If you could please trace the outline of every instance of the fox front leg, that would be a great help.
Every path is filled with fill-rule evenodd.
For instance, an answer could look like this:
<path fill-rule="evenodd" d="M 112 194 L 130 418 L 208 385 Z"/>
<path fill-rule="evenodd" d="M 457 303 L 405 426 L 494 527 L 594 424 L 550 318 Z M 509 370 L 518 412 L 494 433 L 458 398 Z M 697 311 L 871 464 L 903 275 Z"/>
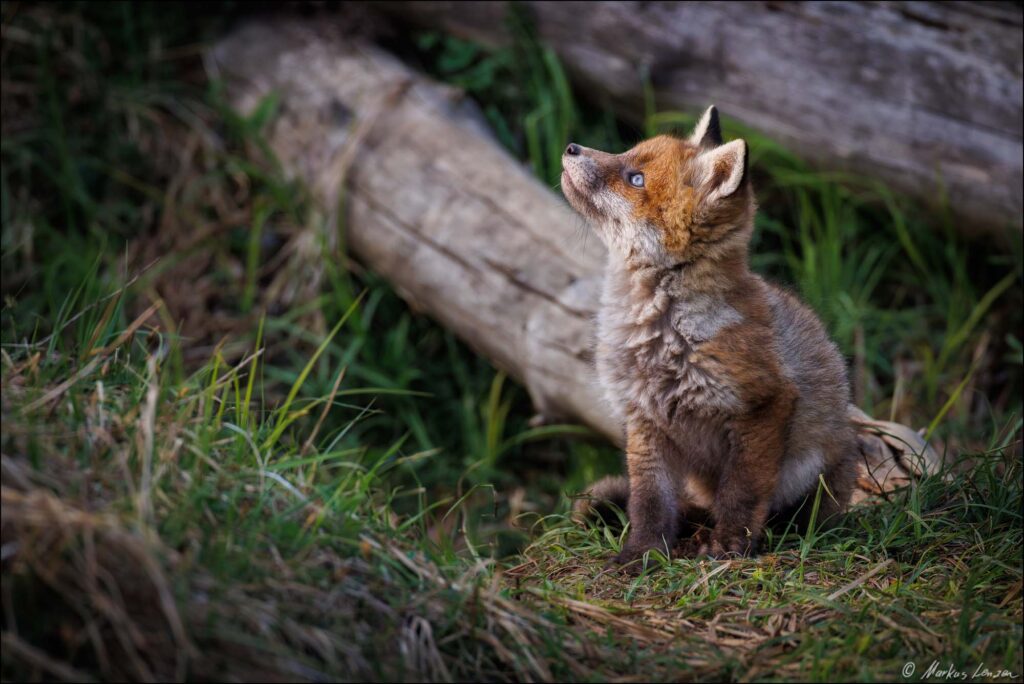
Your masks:
<path fill-rule="evenodd" d="M 628 513 L 630 529 L 622 550 L 614 559 L 615 563 L 637 565 L 645 553 L 657 548 L 667 554 L 675 543 L 678 529 L 677 497 L 666 458 L 671 447 L 667 440 L 652 426 L 642 421 L 632 421 L 627 429 L 627 467 L 629 479 Z"/>
<path fill-rule="evenodd" d="M 792 404 L 788 396 L 782 396 L 755 411 L 736 420 L 733 427 L 733 435 L 736 451 L 728 469 L 723 473 L 716 492 L 712 510 L 715 523 L 710 535 L 698 550 L 698 555 L 709 555 L 716 558 L 749 555 L 756 552 L 777 484 L 785 447 L 785 434 Z"/>

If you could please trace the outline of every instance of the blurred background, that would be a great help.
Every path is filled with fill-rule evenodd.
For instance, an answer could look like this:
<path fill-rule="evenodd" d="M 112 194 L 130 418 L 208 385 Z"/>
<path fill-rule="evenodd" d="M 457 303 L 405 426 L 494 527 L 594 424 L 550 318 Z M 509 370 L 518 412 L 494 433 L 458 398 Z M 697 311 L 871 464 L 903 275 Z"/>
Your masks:
<path fill-rule="evenodd" d="M 781 632 L 813 635 L 781 660 L 772 660 L 774 676 L 886 677 L 914 653 L 947 655 L 962 665 L 982 657 L 1020 672 L 1020 433 L 1022 408 L 1021 3 L 3 3 L 0 126 L 2 126 L 3 525 L 4 678 L 394 677 L 491 679 L 611 677 L 619 667 L 651 676 L 768 676 L 754 664 L 774 654 L 767 640 L 717 647 L 718 661 L 663 660 L 612 664 L 598 647 L 583 654 L 561 630 L 618 625 L 605 614 L 566 618 L 568 608 L 538 609 L 549 625 L 515 612 L 519 582 L 544 582 L 565 572 L 564 595 L 594 599 L 589 564 L 616 544 L 609 528 L 574 529 L 567 520 L 568 495 L 621 468 L 620 452 L 599 434 L 562 416 L 537 420 L 529 392 L 421 310 L 407 304 L 372 263 L 347 249 L 349 197 L 343 191 L 326 204 L 304 171 L 282 154 L 277 122 L 304 115 L 287 96 L 267 96 L 245 108 L 213 47 L 244 25 L 330 27 L 325 40 L 383 50 L 416 77 L 446 85 L 467 125 L 509 156 L 510 167 L 547 185 L 554 206 L 562 151 L 569 140 L 613 153 L 660 132 L 686 133 L 707 104 L 718 105 L 726 138 L 745 137 L 759 205 L 752 260 L 755 270 L 795 289 L 818 313 L 849 360 L 856 404 L 871 415 L 922 429 L 949 459 L 957 487 L 939 479 L 867 515 L 856 549 L 835 540 L 819 556 L 808 556 L 807 538 L 774 539 L 776 551 L 804 576 L 805 563 L 821 563 L 812 583 L 860 573 L 886 558 L 913 565 L 929 550 L 941 557 L 972 553 L 978 564 L 927 573 L 886 591 L 908 616 L 935 604 L 934 616 L 905 621 L 903 634 L 871 667 L 828 655 L 852 643 L 865 652 L 889 638 L 877 622 L 856 632 L 815 633 L 803 615 Z M 275 74 L 268 45 L 247 45 L 253 56 L 238 71 Z M 747 574 L 718 576 L 723 597 L 767 580 Z M 358 143 L 359 119 L 340 104 L 336 128 Z M 861 553 L 865 569 L 839 568 L 840 557 Z M 575 223 L 573 249 L 587 250 L 586 227 Z M 655 637 L 626 631 L 632 649 Z M 320 66 L 293 62 L 294 79 Z M 777 603 L 804 599 L 765 589 Z"/>

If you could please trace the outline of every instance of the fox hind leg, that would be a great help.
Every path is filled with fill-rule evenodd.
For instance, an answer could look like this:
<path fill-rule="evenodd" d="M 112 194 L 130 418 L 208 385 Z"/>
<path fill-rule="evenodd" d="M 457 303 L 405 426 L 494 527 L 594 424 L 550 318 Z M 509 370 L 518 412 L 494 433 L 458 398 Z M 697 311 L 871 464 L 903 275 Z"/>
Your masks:
<path fill-rule="evenodd" d="M 572 508 L 572 515 L 574 519 L 581 522 L 591 518 L 599 519 L 608 524 L 617 524 L 619 519 L 615 512 L 615 508 L 625 512 L 628 508 L 629 494 L 629 484 L 627 476 L 607 476 L 593 484 L 584 495 L 574 500 Z"/>

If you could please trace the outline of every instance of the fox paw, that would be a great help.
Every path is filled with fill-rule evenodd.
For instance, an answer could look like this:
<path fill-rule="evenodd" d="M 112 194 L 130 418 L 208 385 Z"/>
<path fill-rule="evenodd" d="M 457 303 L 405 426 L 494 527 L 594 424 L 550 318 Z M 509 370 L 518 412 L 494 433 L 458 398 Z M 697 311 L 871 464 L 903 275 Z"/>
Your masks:
<path fill-rule="evenodd" d="M 755 545 L 749 537 L 736 535 L 732 536 L 717 535 L 712 531 L 702 529 L 691 538 L 681 543 L 679 547 L 679 555 L 692 558 L 709 557 L 716 559 L 736 558 L 750 555 L 754 552 Z"/>
<path fill-rule="evenodd" d="M 701 553 L 701 549 L 708 547 L 710 543 L 711 535 L 711 530 L 705 527 L 701 527 L 690 537 L 679 540 L 674 550 L 675 557 L 690 558 L 698 557 Z"/>

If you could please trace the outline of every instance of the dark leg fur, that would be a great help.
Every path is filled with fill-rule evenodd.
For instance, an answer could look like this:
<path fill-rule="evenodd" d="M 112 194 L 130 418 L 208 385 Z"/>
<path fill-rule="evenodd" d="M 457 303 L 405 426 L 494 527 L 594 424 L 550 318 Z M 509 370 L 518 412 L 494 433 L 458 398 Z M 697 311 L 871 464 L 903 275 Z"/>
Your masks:
<path fill-rule="evenodd" d="M 629 493 L 628 510 L 630 529 L 622 550 L 614 561 L 622 564 L 633 563 L 650 550 L 661 549 L 667 554 L 676 542 L 678 530 L 678 512 L 676 486 L 671 480 L 669 467 L 665 460 L 672 452 L 673 446 L 656 428 L 641 422 L 630 425 L 627 443 L 627 466 L 629 474 Z"/>
<path fill-rule="evenodd" d="M 722 474 L 712 507 L 712 515 L 716 523 L 709 536 L 698 545 L 697 555 L 710 555 L 717 558 L 756 553 L 774 492 L 785 445 L 785 429 L 793 406 L 789 395 L 783 394 L 756 412 L 737 419 L 733 427 L 735 444 L 733 459 Z"/>

